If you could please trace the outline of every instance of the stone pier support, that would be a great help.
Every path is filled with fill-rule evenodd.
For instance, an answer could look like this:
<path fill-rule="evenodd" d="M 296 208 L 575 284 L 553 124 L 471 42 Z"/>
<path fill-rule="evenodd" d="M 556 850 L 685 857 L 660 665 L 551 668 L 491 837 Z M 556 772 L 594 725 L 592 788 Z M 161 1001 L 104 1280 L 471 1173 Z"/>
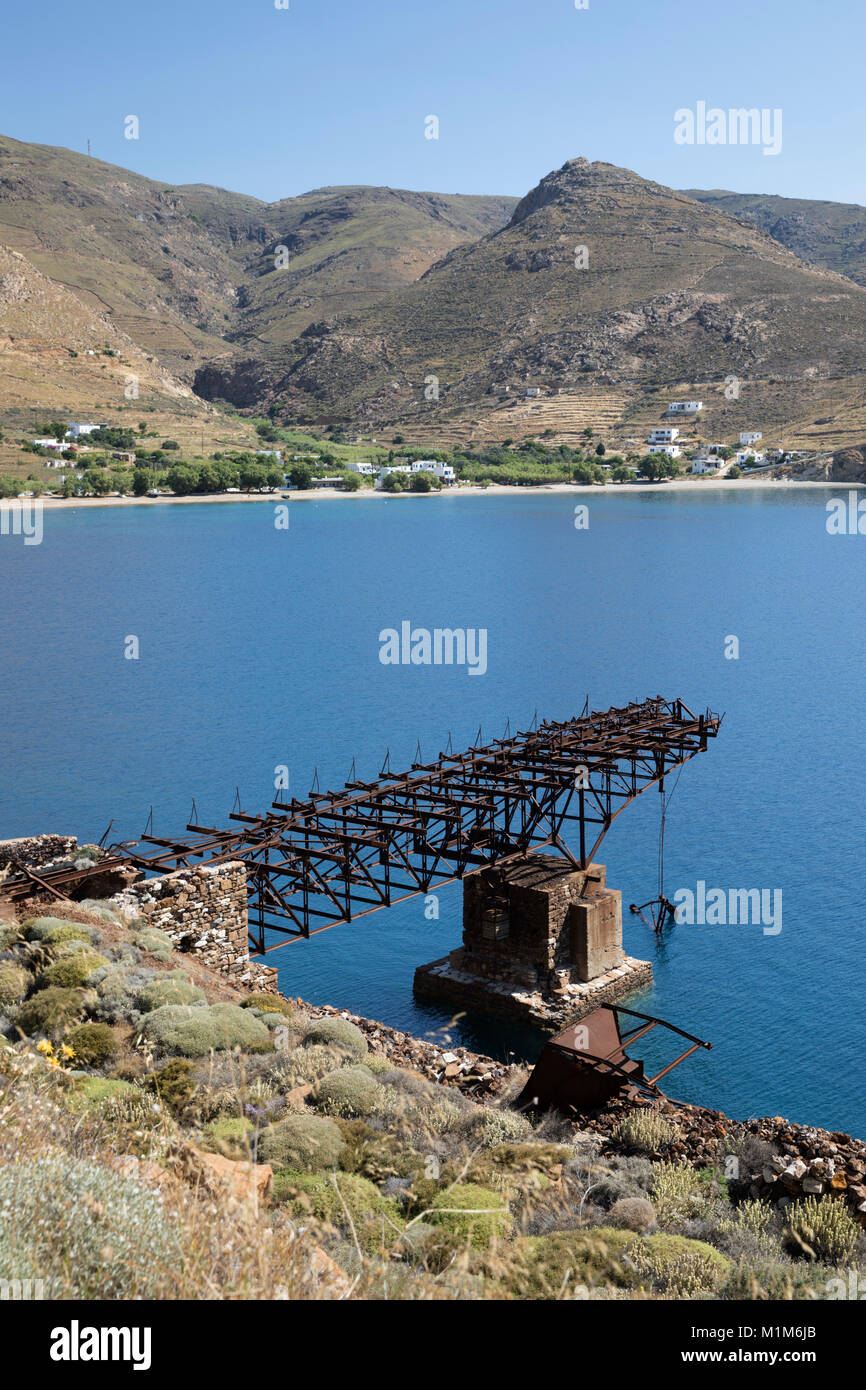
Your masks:
<path fill-rule="evenodd" d="M 619 1000 L 652 982 L 651 963 L 630 959 L 622 949 L 621 893 L 606 886 L 606 867 L 595 863 L 581 871 L 559 856 L 536 854 L 502 867 L 479 870 L 464 879 L 463 946 L 416 971 L 414 989 L 419 996 L 438 999 L 452 1005 L 525 1020 L 556 1032 L 604 1002 Z"/>

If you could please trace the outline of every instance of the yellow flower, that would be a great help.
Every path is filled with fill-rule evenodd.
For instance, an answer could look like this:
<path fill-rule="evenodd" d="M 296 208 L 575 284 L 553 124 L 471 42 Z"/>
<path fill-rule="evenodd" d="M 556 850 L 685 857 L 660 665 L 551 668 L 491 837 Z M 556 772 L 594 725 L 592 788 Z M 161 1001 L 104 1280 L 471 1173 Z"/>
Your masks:
<path fill-rule="evenodd" d="M 37 1051 L 45 1055 L 50 1055 L 53 1051 L 53 1047 L 51 1042 L 47 1040 L 42 1040 L 37 1043 L 36 1048 Z"/>
<path fill-rule="evenodd" d="M 62 1044 L 59 1050 L 62 1057 L 67 1060 L 73 1059 L 75 1055 L 74 1051 L 68 1044 Z"/>

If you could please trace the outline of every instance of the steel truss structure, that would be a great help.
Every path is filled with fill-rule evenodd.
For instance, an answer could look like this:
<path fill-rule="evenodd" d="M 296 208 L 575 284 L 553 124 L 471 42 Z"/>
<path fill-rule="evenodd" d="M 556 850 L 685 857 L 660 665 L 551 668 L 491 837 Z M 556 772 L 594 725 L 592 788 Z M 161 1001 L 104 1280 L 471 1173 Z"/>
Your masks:
<path fill-rule="evenodd" d="M 639 794 L 655 784 L 663 791 L 665 778 L 699 752 L 717 735 L 722 720 L 710 711 L 696 716 L 681 700 L 654 698 L 560 722 L 545 721 L 538 728 L 458 753 L 441 753 L 434 763 L 414 763 L 409 771 L 394 774 L 386 764 L 376 782 L 352 780 L 340 791 L 312 792 L 307 800 L 276 801 L 265 814 L 231 813 L 236 828 L 222 829 L 189 823 L 187 837 L 171 840 L 145 833 L 138 842 L 112 845 L 114 859 L 151 872 L 168 872 L 202 863 L 244 862 L 247 873 L 250 939 L 256 954 L 275 949 L 286 941 L 267 944 L 266 932 L 300 939 L 444 885 L 479 867 L 502 865 L 548 847 L 556 849 L 578 869 L 589 866 L 614 819 Z M 577 825 L 578 855 L 573 854 L 563 837 L 569 824 Z"/>

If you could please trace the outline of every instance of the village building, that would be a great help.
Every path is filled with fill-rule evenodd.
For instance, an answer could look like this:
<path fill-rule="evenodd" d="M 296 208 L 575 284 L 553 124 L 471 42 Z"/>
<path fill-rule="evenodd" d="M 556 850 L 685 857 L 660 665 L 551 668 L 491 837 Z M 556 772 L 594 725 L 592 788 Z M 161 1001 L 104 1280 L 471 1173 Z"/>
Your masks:
<path fill-rule="evenodd" d="M 703 408 L 703 402 L 699 400 L 697 401 L 682 401 L 669 403 L 668 414 L 696 414 Z"/>
<path fill-rule="evenodd" d="M 680 432 L 678 428 L 675 427 L 653 428 L 648 437 L 648 442 L 652 444 L 657 443 L 672 443 L 679 436 Z"/>

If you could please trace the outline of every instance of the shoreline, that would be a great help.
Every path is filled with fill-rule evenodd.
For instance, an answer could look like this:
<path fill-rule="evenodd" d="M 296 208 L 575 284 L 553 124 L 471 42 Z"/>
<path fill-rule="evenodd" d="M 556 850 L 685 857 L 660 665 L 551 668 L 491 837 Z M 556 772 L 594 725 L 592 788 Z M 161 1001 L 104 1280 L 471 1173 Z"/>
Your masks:
<path fill-rule="evenodd" d="M 707 482 L 682 478 L 659 483 L 603 484 L 556 483 L 526 486 L 494 484 L 489 487 L 458 485 L 438 492 L 422 493 L 405 492 L 395 493 L 372 489 L 346 492 L 334 489 L 281 490 L 267 494 L 194 494 L 185 496 L 72 498 L 46 497 L 38 498 L 44 508 L 65 509 L 130 506 L 157 508 L 164 505 L 207 504 L 302 502 L 323 498 L 348 500 L 365 499 L 397 500 L 403 498 L 423 499 L 447 496 L 477 496 L 481 497 L 530 494 L 630 494 L 636 492 L 705 492 L 824 488 L 866 489 L 866 483 L 850 481 L 745 478 Z"/>

